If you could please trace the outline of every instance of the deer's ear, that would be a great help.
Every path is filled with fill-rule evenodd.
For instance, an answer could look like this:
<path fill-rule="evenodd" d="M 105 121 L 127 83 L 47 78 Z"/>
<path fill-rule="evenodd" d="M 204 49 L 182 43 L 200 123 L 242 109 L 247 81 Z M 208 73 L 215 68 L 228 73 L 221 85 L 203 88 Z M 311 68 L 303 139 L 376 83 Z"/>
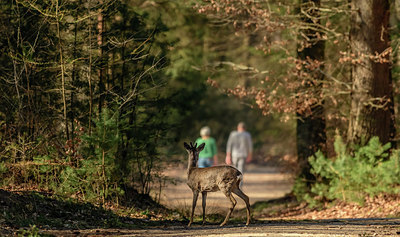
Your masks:
<path fill-rule="evenodd" d="M 198 152 L 202 151 L 204 149 L 205 145 L 205 143 L 202 143 L 197 149 Z"/>
<path fill-rule="evenodd" d="M 189 150 L 190 148 L 190 147 L 185 141 L 184 144 L 185 149 Z"/>

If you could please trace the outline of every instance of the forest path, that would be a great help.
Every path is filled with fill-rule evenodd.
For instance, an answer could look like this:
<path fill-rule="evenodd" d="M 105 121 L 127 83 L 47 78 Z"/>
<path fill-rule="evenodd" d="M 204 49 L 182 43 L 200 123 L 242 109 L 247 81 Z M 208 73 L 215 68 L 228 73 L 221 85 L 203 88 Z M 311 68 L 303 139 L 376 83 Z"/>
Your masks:
<path fill-rule="evenodd" d="M 148 226 L 144 226 L 137 229 L 95 229 L 73 230 L 51 230 L 45 232 L 59 236 L 161 236 L 205 236 L 209 237 L 224 236 L 228 237 L 239 236 L 359 236 L 398 236 L 400 233 L 400 219 L 394 218 L 338 219 L 312 220 L 294 220 L 272 219 L 254 220 L 247 228 L 244 224 L 245 216 L 243 216 L 243 223 L 236 224 L 230 223 L 223 227 L 219 227 L 219 225 L 207 223 L 204 227 L 198 222 L 194 223 L 191 228 L 186 227 L 187 223 L 177 222 L 164 223 L 154 227 Z M 244 185 L 243 190 L 250 198 L 251 204 L 261 201 L 283 197 L 286 193 L 290 192 L 292 186 L 290 176 L 278 172 L 276 168 L 254 165 L 250 165 L 244 177 Z M 177 185 L 169 184 L 163 191 L 161 197 L 161 203 L 169 207 L 184 210 L 187 214 L 190 210 L 192 197 L 192 193 L 186 184 L 186 169 L 177 167 L 165 170 L 165 174 L 180 181 Z M 229 203 L 221 193 L 209 193 L 207 201 L 207 214 L 218 213 L 226 214 Z M 241 209 L 245 207 L 244 202 L 238 199 L 237 209 Z M 199 215 L 201 211 L 201 201 L 199 201 L 196 210 L 196 214 Z"/>
<path fill-rule="evenodd" d="M 220 227 L 217 225 L 209 225 L 203 226 L 199 225 L 195 225 L 190 228 L 181 225 L 177 226 L 168 226 L 149 228 L 142 230 L 119 231 L 115 232 L 111 230 L 106 234 L 115 234 L 127 236 L 203 236 L 212 237 L 223 236 L 227 237 L 248 236 L 305 236 L 319 236 L 323 237 L 332 236 L 396 236 L 400 235 L 400 219 L 346 219 L 324 220 L 284 221 L 270 221 L 262 223 L 250 224 L 247 228 L 243 225 L 228 225 L 224 227 Z"/>

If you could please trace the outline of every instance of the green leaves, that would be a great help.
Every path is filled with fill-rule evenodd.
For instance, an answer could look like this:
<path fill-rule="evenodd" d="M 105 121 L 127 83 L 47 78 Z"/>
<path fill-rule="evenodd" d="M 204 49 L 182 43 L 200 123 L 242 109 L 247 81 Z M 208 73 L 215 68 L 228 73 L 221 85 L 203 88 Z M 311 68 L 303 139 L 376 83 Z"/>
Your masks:
<path fill-rule="evenodd" d="M 389 157 L 390 143 L 382 145 L 377 137 L 373 137 L 366 145 L 356 148 L 351 153 L 341 137 L 337 136 L 334 144 L 336 156 L 332 158 L 328 158 L 320 151 L 308 159 L 311 165 L 311 171 L 317 178 L 317 182 L 312 185 L 311 190 L 314 199 L 309 198 L 310 202 L 316 199 L 321 199 L 351 201 L 363 202 L 365 195 L 375 196 L 381 193 L 395 193 L 399 191 L 396 187 L 400 184 L 399 150 L 394 150 Z M 298 184 L 297 188 L 301 188 Z"/>
<path fill-rule="evenodd" d="M 78 165 L 78 167 L 68 167 L 61 173 L 61 190 L 65 193 L 72 195 L 80 192 L 85 200 L 93 202 L 100 202 L 104 205 L 106 201 L 113 197 L 121 196 L 123 193 L 119 187 L 120 178 L 118 174 L 117 168 L 114 162 L 116 156 L 119 139 L 118 122 L 117 123 L 118 114 L 112 113 L 110 109 L 105 109 L 102 113 L 99 118 L 94 121 L 95 128 L 91 134 L 86 134 L 81 137 L 84 142 L 82 150 L 83 159 Z"/>

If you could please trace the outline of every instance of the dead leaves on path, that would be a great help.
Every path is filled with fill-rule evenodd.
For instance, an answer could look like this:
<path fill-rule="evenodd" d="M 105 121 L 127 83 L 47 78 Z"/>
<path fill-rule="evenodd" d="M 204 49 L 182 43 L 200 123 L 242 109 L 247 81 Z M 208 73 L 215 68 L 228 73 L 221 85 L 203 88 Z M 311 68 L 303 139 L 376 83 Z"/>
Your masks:
<path fill-rule="evenodd" d="M 344 219 L 351 218 L 349 219 L 360 218 L 381 218 L 400 217 L 400 195 L 382 195 L 372 198 L 366 196 L 364 204 L 339 202 L 335 204 L 330 203 L 325 205 L 325 207 L 321 209 L 309 209 L 306 204 L 302 204 L 283 208 L 274 214 L 271 215 L 267 214 L 262 215 L 264 218 L 279 219 L 294 219 L 298 220 L 303 219 Z"/>

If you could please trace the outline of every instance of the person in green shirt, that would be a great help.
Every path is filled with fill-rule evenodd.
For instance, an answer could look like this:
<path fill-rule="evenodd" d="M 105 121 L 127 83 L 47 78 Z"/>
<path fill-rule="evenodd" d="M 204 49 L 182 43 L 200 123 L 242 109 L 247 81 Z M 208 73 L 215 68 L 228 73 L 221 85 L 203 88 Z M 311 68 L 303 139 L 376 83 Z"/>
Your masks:
<path fill-rule="evenodd" d="M 201 168 L 209 167 L 213 165 L 217 165 L 218 161 L 217 154 L 217 148 L 215 139 L 210 136 L 211 132 L 210 127 L 206 126 L 200 129 L 200 137 L 195 142 L 199 145 L 203 143 L 205 143 L 205 147 L 204 148 L 199 154 L 198 167 Z"/>

